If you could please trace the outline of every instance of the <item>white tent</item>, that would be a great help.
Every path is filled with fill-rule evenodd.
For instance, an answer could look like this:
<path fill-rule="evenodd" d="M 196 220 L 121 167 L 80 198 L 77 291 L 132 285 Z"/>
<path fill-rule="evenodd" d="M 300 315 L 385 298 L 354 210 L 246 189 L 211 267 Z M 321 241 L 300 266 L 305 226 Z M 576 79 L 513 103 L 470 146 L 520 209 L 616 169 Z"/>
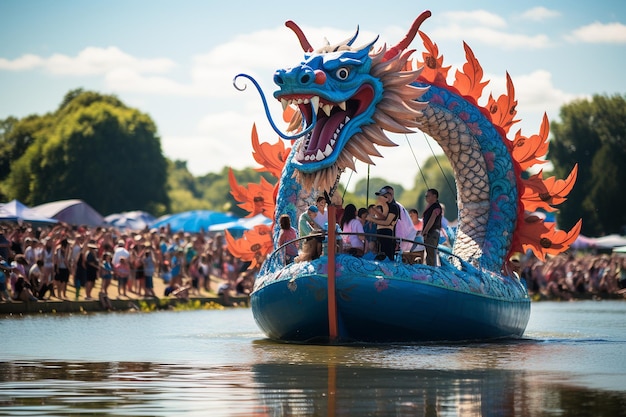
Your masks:
<path fill-rule="evenodd" d="M 615 234 L 608 235 L 594 239 L 594 246 L 598 248 L 607 249 L 614 248 L 620 246 L 626 246 L 626 237 Z"/>
<path fill-rule="evenodd" d="M 105 222 L 119 229 L 140 230 L 144 229 L 154 223 L 156 219 L 151 214 L 144 211 L 136 210 L 138 211 L 131 211 L 113 214 L 108 215 L 104 218 Z"/>
<path fill-rule="evenodd" d="M 104 224 L 104 219 L 102 215 L 86 203 L 81 200 L 75 199 L 65 200 L 48 203 L 33 207 L 32 210 L 45 217 L 49 217 L 65 223 L 73 225 L 100 226 Z"/>
<path fill-rule="evenodd" d="M 22 221 L 34 224 L 52 224 L 57 223 L 57 220 L 43 216 L 19 201 L 15 199 L 9 202 L 0 204 L 0 221 L 5 221 L 18 222 Z"/>
<path fill-rule="evenodd" d="M 612 253 L 626 253 L 626 245 L 622 246 L 614 247 L 612 251 L 614 252 Z"/>

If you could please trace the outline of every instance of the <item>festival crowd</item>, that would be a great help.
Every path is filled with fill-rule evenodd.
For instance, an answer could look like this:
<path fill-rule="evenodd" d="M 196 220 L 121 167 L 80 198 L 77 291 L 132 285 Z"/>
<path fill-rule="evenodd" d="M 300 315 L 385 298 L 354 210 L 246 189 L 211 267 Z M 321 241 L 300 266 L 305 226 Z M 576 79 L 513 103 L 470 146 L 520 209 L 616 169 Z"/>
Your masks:
<path fill-rule="evenodd" d="M 34 301 L 54 298 L 65 300 L 81 298 L 85 300 L 129 297 L 131 293 L 137 297 L 175 296 L 179 298 L 187 298 L 191 295 L 199 295 L 204 291 L 226 296 L 232 293 L 246 294 L 251 291 L 256 271 L 232 256 L 228 251 L 223 234 L 219 233 L 210 237 L 202 233 L 171 232 L 167 227 L 141 231 L 120 231 L 112 227 L 75 227 L 60 223 L 53 226 L 33 227 L 27 224 L 2 223 L 0 227 L 0 302 L 11 301 Z M 163 279 L 167 284 L 164 294 L 155 294 L 154 279 Z M 68 293 L 68 286 L 74 289 Z M 96 281 L 99 285 L 96 291 Z"/>
<path fill-rule="evenodd" d="M 0 301 L 38 301 L 52 298 L 68 299 L 68 285 L 73 286 L 74 299 L 78 300 L 84 287 L 84 300 L 108 299 L 110 290 L 115 298 L 128 297 L 130 293 L 140 297 L 156 297 L 154 279 L 162 279 L 168 284 L 163 295 L 184 298 L 206 291 L 227 297 L 231 293 L 250 294 L 258 270 L 236 258 L 228 251 L 223 234 L 173 232 L 165 227 L 140 231 L 120 231 L 111 227 L 74 227 L 64 224 L 42 227 L 5 223 L 0 226 Z M 427 203 L 422 219 L 416 209 L 408 210 L 395 200 L 393 186 L 384 186 L 376 194 L 376 204 L 358 209 L 352 204 L 344 206 L 341 197 L 330 202 L 335 206 L 336 218 L 329 222 L 326 198 L 321 197 L 299 216 L 297 230 L 287 215 L 280 216 L 278 241 L 285 263 L 300 262 L 317 258 L 321 255 L 324 232 L 333 223 L 338 234 L 337 251 L 360 257 L 381 260 L 396 260 L 401 253 L 405 262 L 438 265 L 437 244 L 449 245 L 443 205 L 439 203 L 437 190 L 429 189 L 425 196 Z M 626 255 L 562 254 L 542 262 L 531 255 L 511 260 L 513 269 L 527 285 L 530 295 L 537 299 L 558 299 L 622 297 L 626 295 Z M 215 289 L 211 288 L 212 277 L 221 284 Z M 98 280 L 100 285 L 97 295 L 94 289 Z M 405 239 L 401 244 L 396 241 L 399 237 Z"/>

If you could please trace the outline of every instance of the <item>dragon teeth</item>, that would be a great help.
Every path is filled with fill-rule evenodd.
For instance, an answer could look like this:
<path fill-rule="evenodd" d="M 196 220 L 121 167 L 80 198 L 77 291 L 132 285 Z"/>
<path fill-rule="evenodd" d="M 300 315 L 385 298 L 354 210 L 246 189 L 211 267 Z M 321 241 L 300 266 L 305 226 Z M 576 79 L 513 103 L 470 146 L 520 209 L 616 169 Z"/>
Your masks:
<path fill-rule="evenodd" d="M 313 110 L 313 112 L 317 115 L 318 110 L 319 106 L 319 96 L 312 96 L 310 100 L 311 106 Z"/>
<path fill-rule="evenodd" d="M 327 145 L 323 153 L 325 156 L 326 157 L 330 156 L 332 154 L 333 150 L 333 149 L 330 144 L 327 144 Z"/>

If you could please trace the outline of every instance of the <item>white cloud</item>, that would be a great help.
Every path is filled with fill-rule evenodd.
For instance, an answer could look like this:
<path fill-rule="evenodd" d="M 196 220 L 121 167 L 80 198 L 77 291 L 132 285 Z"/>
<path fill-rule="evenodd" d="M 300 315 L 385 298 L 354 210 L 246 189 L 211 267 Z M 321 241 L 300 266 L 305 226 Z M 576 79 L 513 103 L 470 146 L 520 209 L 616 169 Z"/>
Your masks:
<path fill-rule="evenodd" d="M 443 14 L 444 23 L 439 27 L 433 30 L 429 31 L 429 38 L 436 39 L 440 42 L 443 40 L 452 40 L 456 41 L 463 39 L 469 43 L 476 42 L 481 42 L 504 50 L 523 49 L 541 49 L 550 46 L 549 38 L 545 35 L 541 34 L 536 34 L 531 36 L 519 33 L 510 33 L 510 31 L 506 30 L 507 26 L 506 20 L 495 14 L 482 10 L 466 12 L 448 12 Z"/>
<path fill-rule="evenodd" d="M 193 89 L 193 86 L 185 85 L 163 76 L 146 76 L 135 70 L 128 68 L 117 68 L 110 71 L 103 76 L 107 87 L 112 90 L 118 92 L 128 92 L 165 95 L 181 95 L 185 96 L 202 95 Z"/>
<path fill-rule="evenodd" d="M 469 26 L 474 26 L 477 24 L 490 27 L 503 28 L 507 26 L 506 22 L 504 19 L 497 15 L 484 10 L 476 10 L 474 11 L 459 11 L 442 13 L 442 16 L 452 22 L 457 23 L 466 24 Z"/>
<path fill-rule="evenodd" d="M 171 159 L 186 160 L 188 169 L 195 175 L 203 175 L 209 172 L 216 172 L 221 170 L 223 166 L 229 166 L 238 169 L 255 165 L 252 155 L 251 134 L 253 123 L 257 121 L 257 128 L 260 142 L 275 142 L 278 138 L 267 126 L 267 122 L 259 115 L 253 116 L 246 112 L 224 111 L 205 115 L 199 122 L 194 134 L 186 137 L 168 136 L 164 135 L 161 142 L 164 153 Z"/>
<path fill-rule="evenodd" d="M 562 14 L 557 11 L 548 9 L 544 7 L 538 6 L 540 7 L 535 7 L 528 10 L 521 15 L 521 18 L 536 21 L 542 21 L 553 18 L 558 17 Z"/>
<path fill-rule="evenodd" d="M 57 75 L 72 76 L 81 76 L 102 75 L 120 69 L 125 69 L 143 73 L 166 73 L 177 65 L 169 59 L 160 58 L 154 59 L 140 59 L 125 53 L 116 47 L 101 48 L 97 47 L 87 47 L 74 56 L 70 56 L 62 54 L 55 54 L 47 58 L 29 54 L 18 58 L 14 60 L 0 59 L 0 69 L 6 69 L 16 71 L 30 70 L 40 68 Z"/>
<path fill-rule="evenodd" d="M 42 66 L 44 60 L 40 57 L 30 54 L 26 54 L 14 60 L 8 60 L 4 58 L 0 58 L 0 69 L 12 71 L 19 71 L 30 70 Z"/>
<path fill-rule="evenodd" d="M 521 49 L 542 49 L 551 46 L 548 36 L 540 34 L 532 36 L 521 34 L 515 34 L 493 29 L 489 27 L 471 26 L 463 26 L 456 24 L 451 24 L 434 30 L 429 33 L 430 38 L 439 40 L 446 39 L 453 40 L 464 39 L 467 43 L 480 42 L 506 50 Z"/>
<path fill-rule="evenodd" d="M 604 24 L 599 22 L 596 22 L 579 28 L 573 31 L 571 35 L 567 37 L 569 40 L 574 42 L 597 43 L 620 44 L 626 43 L 626 25 L 618 22 Z"/>

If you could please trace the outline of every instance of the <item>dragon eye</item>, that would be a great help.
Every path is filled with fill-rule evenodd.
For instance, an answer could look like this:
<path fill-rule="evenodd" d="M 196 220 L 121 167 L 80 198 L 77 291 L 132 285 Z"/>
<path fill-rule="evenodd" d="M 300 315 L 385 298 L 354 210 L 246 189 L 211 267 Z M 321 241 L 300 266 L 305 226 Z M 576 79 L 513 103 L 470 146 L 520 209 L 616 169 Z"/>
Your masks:
<path fill-rule="evenodd" d="M 349 68 L 345 67 L 342 67 L 338 69 L 337 70 L 335 74 L 336 76 L 339 80 L 346 80 L 348 77 L 350 73 L 350 72 Z"/>

